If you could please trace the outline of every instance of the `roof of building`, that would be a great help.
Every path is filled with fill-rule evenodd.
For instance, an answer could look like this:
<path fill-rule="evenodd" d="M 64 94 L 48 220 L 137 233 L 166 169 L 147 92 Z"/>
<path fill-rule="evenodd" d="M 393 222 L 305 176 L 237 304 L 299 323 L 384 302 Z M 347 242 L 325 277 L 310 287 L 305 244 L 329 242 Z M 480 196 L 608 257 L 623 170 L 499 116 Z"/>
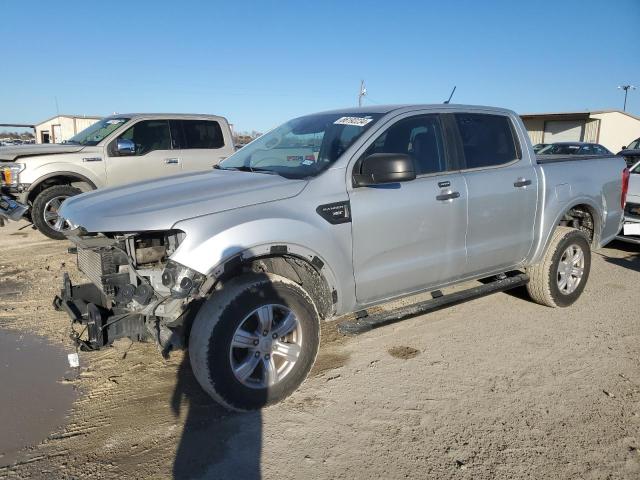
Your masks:
<path fill-rule="evenodd" d="M 616 109 L 611 109 L 609 110 L 597 110 L 566 112 L 554 112 L 534 113 L 530 113 L 520 114 L 520 117 L 525 118 L 563 116 L 574 116 L 572 117 L 582 116 L 587 117 L 593 114 L 619 113 L 640 121 L 640 117 L 625 111 L 621 111 Z"/>
<path fill-rule="evenodd" d="M 60 115 L 55 115 L 42 121 L 35 124 L 36 126 L 39 125 L 46 123 L 54 119 L 61 117 L 71 118 L 82 119 L 86 119 L 99 120 L 104 117 L 102 116 L 82 115 L 78 115 L 58 114 Z"/>

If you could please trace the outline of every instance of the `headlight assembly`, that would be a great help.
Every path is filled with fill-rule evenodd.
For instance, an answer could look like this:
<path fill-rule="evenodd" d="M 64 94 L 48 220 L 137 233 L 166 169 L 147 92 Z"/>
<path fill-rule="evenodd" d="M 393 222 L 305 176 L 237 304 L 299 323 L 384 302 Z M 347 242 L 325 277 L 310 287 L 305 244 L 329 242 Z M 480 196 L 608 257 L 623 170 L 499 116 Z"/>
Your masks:
<path fill-rule="evenodd" d="M 25 164 L 19 163 L 12 163 L 10 164 L 4 164 L 0 165 L 0 182 L 4 185 L 10 186 L 14 186 L 18 185 L 19 181 L 19 173 L 25 169 Z"/>
<path fill-rule="evenodd" d="M 205 276 L 196 271 L 182 265 L 176 262 L 169 260 L 162 274 L 162 282 L 165 287 L 169 288 L 173 298 L 186 298 L 195 289 L 199 288 L 205 279 Z"/>

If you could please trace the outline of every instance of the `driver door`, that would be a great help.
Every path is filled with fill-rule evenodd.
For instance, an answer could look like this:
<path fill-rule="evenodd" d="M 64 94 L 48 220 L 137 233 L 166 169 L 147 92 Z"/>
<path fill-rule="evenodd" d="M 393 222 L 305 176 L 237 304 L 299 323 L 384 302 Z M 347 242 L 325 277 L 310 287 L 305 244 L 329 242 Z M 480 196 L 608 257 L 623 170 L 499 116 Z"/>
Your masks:
<path fill-rule="evenodd" d="M 117 139 L 113 140 L 108 147 L 108 158 L 106 166 L 107 186 L 114 186 L 144 180 L 173 175 L 181 173 L 182 167 L 178 149 L 174 151 L 170 127 L 168 120 L 141 120 L 133 125 L 117 138 L 131 140 L 135 145 L 135 154 L 119 155 L 116 149 Z"/>
<path fill-rule="evenodd" d="M 463 276 L 466 264 L 467 192 L 465 180 L 448 159 L 440 114 L 425 114 L 408 116 L 397 121 L 385 130 L 366 150 L 362 157 L 377 153 L 398 153 L 412 156 L 416 167 L 417 179 L 410 181 L 353 188 L 349 193 L 352 216 L 353 262 L 357 299 L 360 304 L 366 304 L 444 284 Z"/>

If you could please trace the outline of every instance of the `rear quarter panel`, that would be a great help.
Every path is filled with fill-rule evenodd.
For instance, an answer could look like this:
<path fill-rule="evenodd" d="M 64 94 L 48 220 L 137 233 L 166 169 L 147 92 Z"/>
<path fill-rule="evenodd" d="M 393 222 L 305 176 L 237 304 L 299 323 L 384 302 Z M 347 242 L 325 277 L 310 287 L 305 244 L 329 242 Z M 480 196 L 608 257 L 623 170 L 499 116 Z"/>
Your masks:
<path fill-rule="evenodd" d="M 600 248 L 613 239 L 619 230 L 623 213 L 620 202 L 621 198 L 622 173 L 626 165 L 621 157 L 607 157 L 605 158 L 587 159 L 541 164 L 537 166 L 541 192 L 542 214 L 538 221 L 538 237 L 531 263 L 538 263 L 542 258 L 554 230 L 566 212 L 578 205 L 588 206 L 594 218 L 594 237 L 593 248 Z"/>

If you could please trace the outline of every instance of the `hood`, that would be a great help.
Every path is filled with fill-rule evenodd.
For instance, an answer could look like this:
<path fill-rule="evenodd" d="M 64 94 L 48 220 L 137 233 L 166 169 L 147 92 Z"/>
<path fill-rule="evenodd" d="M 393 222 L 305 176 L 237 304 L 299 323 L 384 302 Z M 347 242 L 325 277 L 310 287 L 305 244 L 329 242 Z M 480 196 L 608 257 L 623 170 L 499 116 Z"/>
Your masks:
<path fill-rule="evenodd" d="M 177 222 L 191 218 L 221 212 L 227 210 L 293 197 L 301 192 L 308 181 L 287 179 L 276 175 L 234 171 L 215 170 L 210 172 L 193 173 L 131 184 L 120 187 L 104 189 L 79 195 L 65 201 L 59 215 L 90 232 L 129 232 L 159 230 L 168 230 Z"/>
<path fill-rule="evenodd" d="M 29 156 L 46 155 L 66 153 L 73 153 L 82 150 L 86 146 L 69 144 L 35 144 L 33 145 L 24 145 L 0 147 L 0 161 L 14 161 L 20 157 Z"/>

